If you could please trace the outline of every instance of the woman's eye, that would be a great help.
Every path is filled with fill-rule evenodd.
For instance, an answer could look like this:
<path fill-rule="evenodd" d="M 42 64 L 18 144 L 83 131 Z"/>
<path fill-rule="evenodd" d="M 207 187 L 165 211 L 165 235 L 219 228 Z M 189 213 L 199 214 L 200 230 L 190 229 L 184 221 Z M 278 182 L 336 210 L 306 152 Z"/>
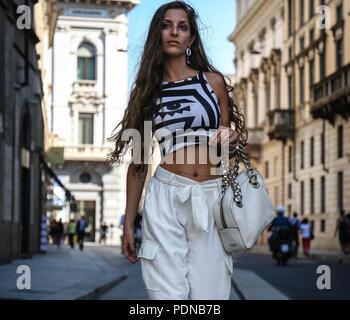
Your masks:
<path fill-rule="evenodd" d="M 184 31 L 188 30 L 187 26 L 180 26 L 180 29 Z M 164 29 L 168 28 L 170 26 L 167 24 L 163 24 L 162 27 Z"/>

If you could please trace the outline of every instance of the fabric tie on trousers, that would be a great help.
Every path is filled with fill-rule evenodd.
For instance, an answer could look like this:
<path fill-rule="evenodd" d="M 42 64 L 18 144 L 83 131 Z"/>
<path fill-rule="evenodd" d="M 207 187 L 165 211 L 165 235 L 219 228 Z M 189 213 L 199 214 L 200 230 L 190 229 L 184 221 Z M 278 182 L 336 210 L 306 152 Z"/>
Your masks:
<path fill-rule="evenodd" d="M 202 230 L 208 233 L 208 217 L 209 213 L 206 201 L 206 196 L 200 184 L 194 184 L 181 187 L 176 194 L 177 199 L 183 204 L 191 195 L 191 204 L 193 216 L 194 223 L 198 230 Z"/>

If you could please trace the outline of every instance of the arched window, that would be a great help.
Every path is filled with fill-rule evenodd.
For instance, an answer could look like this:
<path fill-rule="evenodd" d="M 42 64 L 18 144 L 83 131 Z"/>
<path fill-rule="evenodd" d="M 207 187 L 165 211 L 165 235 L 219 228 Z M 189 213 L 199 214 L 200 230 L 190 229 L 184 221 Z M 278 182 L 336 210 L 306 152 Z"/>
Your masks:
<path fill-rule="evenodd" d="M 78 50 L 78 72 L 77 76 L 79 80 L 96 80 L 96 51 L 94 47 L 90 44 L 86 43 L 82 43 L 84 44 L 81 44 Z"/>

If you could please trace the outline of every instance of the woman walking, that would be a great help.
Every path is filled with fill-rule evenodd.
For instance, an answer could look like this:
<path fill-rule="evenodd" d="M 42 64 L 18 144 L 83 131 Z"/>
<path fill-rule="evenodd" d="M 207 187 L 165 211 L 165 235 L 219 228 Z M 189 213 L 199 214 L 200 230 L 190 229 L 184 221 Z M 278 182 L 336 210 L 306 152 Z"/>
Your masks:
<path fill-rule="evenodd" d="M 301 222 L 300 227 L 302 239 L 303 251 L 304 256 L 309 256 L 310 253 L 310 249 L 311 241 L 313 238 L 313 233 L 311 228 L 311 224 L 310 224 L 308 219 L 306 218 L 304 218 Z"/>
<path fill-rule="evenodd" d="M 338 238 L 341 248 L 341 252 L 342 254 L 338 261 L 338 262 L 342 263 L 345 256 L 349 254 L 350 250 L 350 220 L 345 214 L 345 210 L 341 210 L 340 215 L 340 216 L 337 220 L 336 228 L 335 231 L 334 236 L 336 236 L 338 232 Z"/>
<path fill-rule="evenodd" d="M 219 197 L 222 175 L 218 168 L 219 162 L 213 163 L 212 159 L 218 156 L 218 144 L 226 141 L 231 152 L 238 141 L 245 147 L 247 135 L 244 117 L 228 94 L 233 88 L 225 82 L 224 76 L 209 63 L 204 51 L 197 24 L 197 15 L 194 9 L 182 1 L 174 1 L 159 7 L 152 18 L 139 69 L 126 111 L 121 122 L 121 129 L 110 138 L 115 144 L 115 149 L 109 156 L 109 162 L 120 162 L 126 142 L 122 140 L 123 130 L 130 128 L 137 129 L 141 136 L 141 164 L 130 163 L 127 175 L 127 195 L 123 242 L 122 246 L 126 257 L 132 264 L 141 261 L 142 277 L 150 299 L 229 299 L 231 287 L 232 265 L 232 256 L 225 252 L 215 225 L 212 211 L 215 200 Z M 133 224 L 149 166 L 145 162 L 148 151 L 144 144 L 144 128 L 146 121 L 152 121 L 152 135 L 157 139 L 160 148 L 161 160 L 149 182 L 146 190 L 142 223 L 142 245 L 137 253 L 134 244 Z"/>

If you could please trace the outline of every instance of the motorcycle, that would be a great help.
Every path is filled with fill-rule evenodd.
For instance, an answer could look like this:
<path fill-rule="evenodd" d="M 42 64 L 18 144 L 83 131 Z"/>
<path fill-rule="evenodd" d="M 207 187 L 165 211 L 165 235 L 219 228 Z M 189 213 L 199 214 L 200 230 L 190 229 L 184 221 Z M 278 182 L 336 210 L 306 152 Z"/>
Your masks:
<path fill-rule="evenodd" d="M 286 265 L 288 260 L 292 257 L 292 245 L 291 228 L 289 227 L 278 227 L 275 231 L 274 237 L 271 240 L 272 257 L 276 260 L 278 265 L 282 265 L 284 266 Z"/>

